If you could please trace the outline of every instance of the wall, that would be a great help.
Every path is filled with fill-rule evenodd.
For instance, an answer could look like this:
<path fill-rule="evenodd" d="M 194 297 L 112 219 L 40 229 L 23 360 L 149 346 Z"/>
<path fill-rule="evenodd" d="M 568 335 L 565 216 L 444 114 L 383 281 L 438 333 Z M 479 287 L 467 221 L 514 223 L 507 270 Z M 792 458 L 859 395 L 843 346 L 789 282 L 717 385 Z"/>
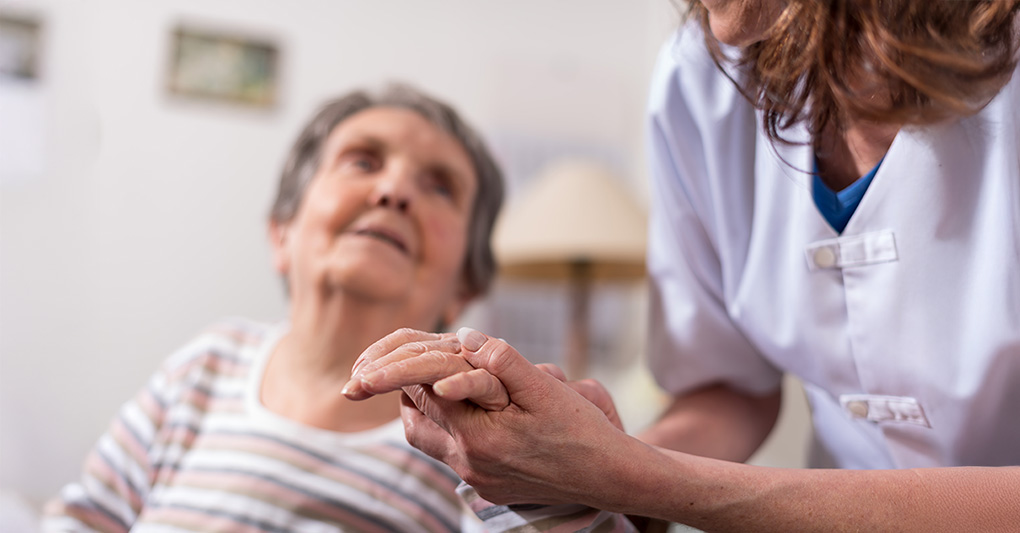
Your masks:
<path fill-rule="evenodd" d="M 472 0 L 413 1 L 292 0 L 287 2 L 252 2 L 248 0 L 89 0 L 5 1 L 0 10 L 37 15 L 45 24 L 43 76 L 38 86 L 5 86 L 5 99 L 24 95 L 40 104 L 44 136 L 45 163 L 39 172 L 3 176 L 0 186 L 0 486 L 39 504 L 77 474 L 81 461 L 120 403 L 131 396 L 164 357 L 216 317 L 238 315 L 271 320 L 284 316 L 285 302 L 269 265 L 265 234 L 265 213 L 286 148 L 305 119 L 323 99 L 354 87 L 399 77 L 453 102 L 491 137 L 508 166 L 538 145 L 579 146 L 607 156 L 640 195 L 645 192 L 641 113 L 655 51 L 676 20 L 668 1 L 590 0 L 483 2 Z M 270 111 L 182 100 L 168 97 L 164 89 L 170 31 L 182 21 L 275 39 L 283 50 L 280 102 Z M 515 187 L 526 173 L 520 165 L 511 169 Z M 0 116 L 0 128 L 12 127 Z"/>

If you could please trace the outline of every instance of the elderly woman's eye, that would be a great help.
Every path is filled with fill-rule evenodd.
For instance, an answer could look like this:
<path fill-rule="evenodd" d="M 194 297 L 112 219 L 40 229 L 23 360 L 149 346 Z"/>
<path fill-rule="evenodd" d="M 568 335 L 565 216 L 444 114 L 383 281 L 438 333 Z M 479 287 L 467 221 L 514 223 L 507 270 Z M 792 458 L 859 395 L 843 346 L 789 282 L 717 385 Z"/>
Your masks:
<path fill-rule="evenodd" d="M 343 155 L 340 160 L 340 167 L 363 172 L 370 172 L 375 170 L 380 166 L 379 159 L 370 153 L 361 151 L 355 151 Z"/>
<path fill-rule="evenodd" d="M 449 177 L 443 173 L 431 172 L 427 176 L 426 180 L 427 188 L 431 191 L 441 196 L 452 198 L 454 197 L 454 188 Z"/>

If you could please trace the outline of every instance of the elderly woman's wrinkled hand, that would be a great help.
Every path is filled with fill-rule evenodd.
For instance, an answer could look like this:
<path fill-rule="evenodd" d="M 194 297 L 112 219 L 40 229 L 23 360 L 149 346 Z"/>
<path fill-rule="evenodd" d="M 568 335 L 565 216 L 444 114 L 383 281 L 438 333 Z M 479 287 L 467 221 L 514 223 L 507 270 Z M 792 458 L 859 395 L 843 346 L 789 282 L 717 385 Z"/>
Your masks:
<path fill-rule="evenodd" d="M 430 385 L 437 396 L 453 401 L 468 400 L 487 410 L 501 410 L 509 404 L 509 397 L 503 384 L 486 370 L 473 368 L 462 355 L 460 344 L 454 333 L 431 333 L 406 328 L 395 331 L 373 344 L 360 355 L 352 369 L 352 377 L 342 390 L 346 397 L 353 400 L 363 400 L 375 395 L 382 394 L 413 386 Z"/>

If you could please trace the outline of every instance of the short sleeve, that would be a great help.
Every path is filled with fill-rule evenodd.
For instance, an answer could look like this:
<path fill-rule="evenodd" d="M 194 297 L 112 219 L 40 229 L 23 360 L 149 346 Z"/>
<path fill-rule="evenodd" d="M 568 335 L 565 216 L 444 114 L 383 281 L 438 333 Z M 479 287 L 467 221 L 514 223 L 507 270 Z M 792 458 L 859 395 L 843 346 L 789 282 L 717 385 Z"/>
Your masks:
<path fill-rule="evenodd" d="M 733 320 L 726 304 L 733 290 L 730 273 L 740 267 L 751 232 L 754 159 L 757 123 L 754 110 L 708 55 L 700 29 L 688 26 L 666 43 L 659 57 L 651 89 L 648 126 L 651 196 L 648 261 L 651 289 L 649 355 L 652 371 L 661 385 L 674 396 L 713 383 L 726 383 L 738 389 L 757 394 L 773 391 L 780 385 L 781 372 L 763 358 Z"/>

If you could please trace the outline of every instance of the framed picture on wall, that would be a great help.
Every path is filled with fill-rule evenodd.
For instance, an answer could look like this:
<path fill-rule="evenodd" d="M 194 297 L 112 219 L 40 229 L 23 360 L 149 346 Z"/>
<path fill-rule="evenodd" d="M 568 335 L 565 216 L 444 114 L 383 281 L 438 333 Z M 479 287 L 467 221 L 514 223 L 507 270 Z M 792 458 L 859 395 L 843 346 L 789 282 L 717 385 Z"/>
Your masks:
<path fill-rule="evenodd" d="M 279 53 L 277 47 L 272 41 L 179 26 L 173 31 L 168 82 L 168 92 L 176 96 L 230 102 L 260 107 L 272 107 L 276 101 Z"/>
<path fill-rule="evenodd" d="M 40 64 L 40 21 L 31 18 L 5 14 L 0 13 L 0 78 L 20 80 L 35 80 L 39 78 Z"/>

